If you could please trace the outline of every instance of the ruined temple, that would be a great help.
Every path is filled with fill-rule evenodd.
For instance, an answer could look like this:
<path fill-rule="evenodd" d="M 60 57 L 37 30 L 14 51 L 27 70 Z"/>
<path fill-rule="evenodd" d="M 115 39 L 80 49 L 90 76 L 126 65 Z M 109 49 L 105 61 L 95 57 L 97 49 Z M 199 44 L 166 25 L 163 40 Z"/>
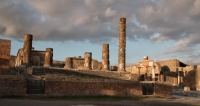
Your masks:
<path fill-rule="evenodd" d="M 65 58 L 65 62 L 53 60 L 53 48 L 46 47 L 46 50 L 36 50 L 32 47 L 33 35 L 29 34 L 24 34 L 24 43 L 23 47 L 19 49 L 16 56 L 10 56 L 10 49 L 11 41 L 7 40 L 0 40 L 0 82 L 6 83 L 4 87 L 0 87 L 0 96 L 5 95 L 10 95 L 13 91 L 18 95 L 35 94 L 44 94 L 48 96 L 56 96 L 93 95 L 91 96 L 98 95 L 123 96 L 144 95 L 167 96 L 171 96 L 172 92 L 172 86 L 187 90 L 193 90 L 200 91 L 200 65 L 190 66 L 176 59 L 161 61 L 156 61 L 149 59 L 148 55 L 141 59 L 138 63 L 131 66 L 126 66 L 126 18 L 119 18 L 119 36 L 118 59 L 118 66 L 110 66 L 110 55 L 109 44 L 102 44 L 102 60 L 98 61 L 92 56 L 92 52 L 87 52 L 83 51 L 83 57 L 80 56 L 76 57 L 62 57 Z M 3 75 L 7 75 L 10 74 L 11 76 L 1 76 Z M 9 92 L 6 92 L 6 89 L 9 89 Z M 15 91 L 16 89 L 20 91 Z"/>

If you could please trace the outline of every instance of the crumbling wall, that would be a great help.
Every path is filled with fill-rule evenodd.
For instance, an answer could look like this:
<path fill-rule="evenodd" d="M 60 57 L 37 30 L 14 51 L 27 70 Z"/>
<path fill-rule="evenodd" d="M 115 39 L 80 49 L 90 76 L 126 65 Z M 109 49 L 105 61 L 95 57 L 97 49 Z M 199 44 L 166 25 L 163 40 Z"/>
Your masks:
<path fill-rule="evenodd" d="M 84 66 L 85 59 L 83 58 L 72 58 L 72 67 L 75 69 L 82 69 Z"/>
<path fill-rule="evenodd" d="M 5 75 L 9 74 L 9 67 L 10 55 L 11 41 L 10 40 L 6 40 L 0 39 L 0 75 Z"/>
<path fill-rule="evenodd" d="M 91 65 L 93 70 L 97 70 L 98 68 L 98 64 L 99 62 L 98 61 L 93 59 L 92 61 L 92 65 Z"/>
<path fill-rule="evenodd" d="M 180 67 L 180 62 L 176 59 L 171 59 L 173 60 L 168 60 L 157 62 L 160 64 L 162 72 L 163 71 L 177 72 L 176 71 L 176 67 Z"/>
<path fill-rule="evenodd" d="M 14 69 L 15 67 L 16 56 L 12 56 L 11 54 L 10 58 L 9 67 L 10 69 Z"/>
<path fill-rule="evenodd" d="M 187 73 L 183 78 L 183 85 L 186 86 L 190 87 L 190 90 L 196 90 L 196 79 L 195 81 L 196 71 L 198 70 L 191 70 L 187 72 Z"/>
<path fill-rule="evenodd" d="M 32 50 L 31 54 L 31 58 L 32 58 L 31 62 L 33 66 L 43 66 L 44 64 L 44 60 L 46 51 L 42 51 Z"/>

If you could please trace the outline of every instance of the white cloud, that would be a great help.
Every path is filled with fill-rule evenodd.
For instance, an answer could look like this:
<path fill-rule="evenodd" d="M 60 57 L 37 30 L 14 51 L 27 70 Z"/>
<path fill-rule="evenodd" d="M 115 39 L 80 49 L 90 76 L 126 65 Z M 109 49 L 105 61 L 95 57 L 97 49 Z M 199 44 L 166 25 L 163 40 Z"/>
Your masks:
<path fill-rule="evenodd" d="M 116 10 L 112 10 L 110 7 L 106 9 L 105 14 L 106 17 L 112 17 L 118 12 Z"/>

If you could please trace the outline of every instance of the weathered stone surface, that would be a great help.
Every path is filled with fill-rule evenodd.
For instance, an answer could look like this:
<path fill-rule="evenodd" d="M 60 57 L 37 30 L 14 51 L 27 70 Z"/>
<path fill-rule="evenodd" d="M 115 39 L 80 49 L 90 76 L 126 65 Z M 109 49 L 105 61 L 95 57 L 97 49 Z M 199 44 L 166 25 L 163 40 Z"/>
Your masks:
<path fill-rule="evenodd" d="M 23 59 L 23 63 L 28 64 L 32 63 L 31 62 L 31 56 L 32 44 L 32 40 L 33 36 L 34 35 L 26 34 L 24 36 L 24 41 L 23 54 L 24 52 Z"/>
<path fill-rule="evenodd" d="M 51 67 L 53 62 L 53 48 L 46 48 L 45 58 L 44 62 L 44 66 L 47 67 Z"/>
<path fill-rule="evenodd" d="M 125 71 L 126 61 L 126 18 L 120 18 L 119 29 L 119 43 L 118 58 L 118 71 L 120 72 L 124 72 Z"/>
<path fill-rule="evenodd" d="M 102 62 L 98 62 L 98 66 L 97 70 L 101 70 L 102 68 Z"/>
<path fill-rule="evenodd" d="M 109 54 L 109 44 L 103 44 L 102 53 L 102 70 L 109 70 L 110 68 Z"/>
<path fill-rule="evenodd" d="M 189 71 L 183 79 L 183 85 L 186 86 L 190 87 L 191 90 L 196 90 L 196 81 L 195 80 L 196 70 L 191 70 L 193 71 Z"/>
<path fill-rule="evenodd" d="M 0 75 L 5 75 L 9 74 L 9 65 L 10 55 L 11 41 L 10 40 L 6 40 L 0 39 Z"/>
<path fill-rule="evenodd" d="M 117 71 L 117 66 L 111 66 L 111 71 Z"/>
<path fill-rule="evenodd" d="M 92 57 L 92 53 L 90 52 L 85 52 L 84 57 L 85 57 L 84 68 L 85 69 L 87 70 L 91 70 Z"/>
<path fill-rule="evenodd" d="M 24 96 L 26 95 L 27 82 L 24 77 L 20 76 L 13 75 L 9 75 L 5 76 L 7 75 L 3 76 L 4 75 L 0 76 L 0 96 L 9 96 L 11 95 Z"/>
<path fill-rule="evenodd" d="M 98 70 L 98 66 L 99 62 L 96 60 L 92 59 L 92 69 L 94 70 Z"/>
<path fill-rule="evenodd" d="M 66 58 L 66 60 L 65 67 L 63 68 L 69 68 L 69 69 L 73 68 L 73 58 L 70 57 Z"/>
<path fill-rule="evenodd" d="M 63 95 L 72 96 L 96 96 L 101 95 L 118 96 L 129 96 L 138 95 L 142 95 L 142 88 L 140 84 L 141 83 L 125 82 L 127 83 L 121 82 L 79 82 L 61 81 L 46 81 L 45 86 L 45 92 L 47 96 L 65 96 Z M 65 89 L 66 88 L 68 89 Z"/>
<path fill-rule="evenodd" d="M 196 81 L 196 90 L 199 91 L 200 91 L 200 70 L 199 67 L 196 71 L 196 77 L 195 75 L 196 79 L 195 77 Z"/>
<path fill-rule="evenodd" d="M 172 86 L 173 85 L 169 84 L 155 83 L 154 91 L 154 95 L 164 97 L 171 97 L 172 95 Z"/>

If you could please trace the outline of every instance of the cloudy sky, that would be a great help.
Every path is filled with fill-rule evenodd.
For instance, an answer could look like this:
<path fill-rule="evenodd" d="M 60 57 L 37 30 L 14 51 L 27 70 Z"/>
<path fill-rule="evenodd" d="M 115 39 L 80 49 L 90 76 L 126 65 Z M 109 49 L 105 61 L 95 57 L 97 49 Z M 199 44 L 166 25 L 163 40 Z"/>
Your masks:
<path fill-rule="evenodd" d="M 126 53 L 126 63 L 129 65 L 134 64 L 143 59 L 143 55 L 148 55 L 150 59 L 157 61 L 172 59 L 177 59 L 191 65 L 196 64 L 200 64 L 200 7 L 200 0 L 0 0 L 0 39 L 8 39 L 12 40 L 11 49 L 11 55 L 16 55 L 19 48 L 23 48 L 23 38 L 24 34 L 32 34 L 34 38 L 33 43 L 33 47 L 37 50 L 44 50 L 48 47 L 52 47 L 54 50 L 54 59 L 64 61 L 66 57 L 83 56 L 85 52 L 91 52 L 94 59 L 101 61 L 102 45 L 104 43 L 110 44 L 110 59 L 111 65 L 116 65 L 118 62 L 118 47 L 119 25 L 119 20 L 122 16 L 126 18 L 126 38 L 127 42 Z"/>

